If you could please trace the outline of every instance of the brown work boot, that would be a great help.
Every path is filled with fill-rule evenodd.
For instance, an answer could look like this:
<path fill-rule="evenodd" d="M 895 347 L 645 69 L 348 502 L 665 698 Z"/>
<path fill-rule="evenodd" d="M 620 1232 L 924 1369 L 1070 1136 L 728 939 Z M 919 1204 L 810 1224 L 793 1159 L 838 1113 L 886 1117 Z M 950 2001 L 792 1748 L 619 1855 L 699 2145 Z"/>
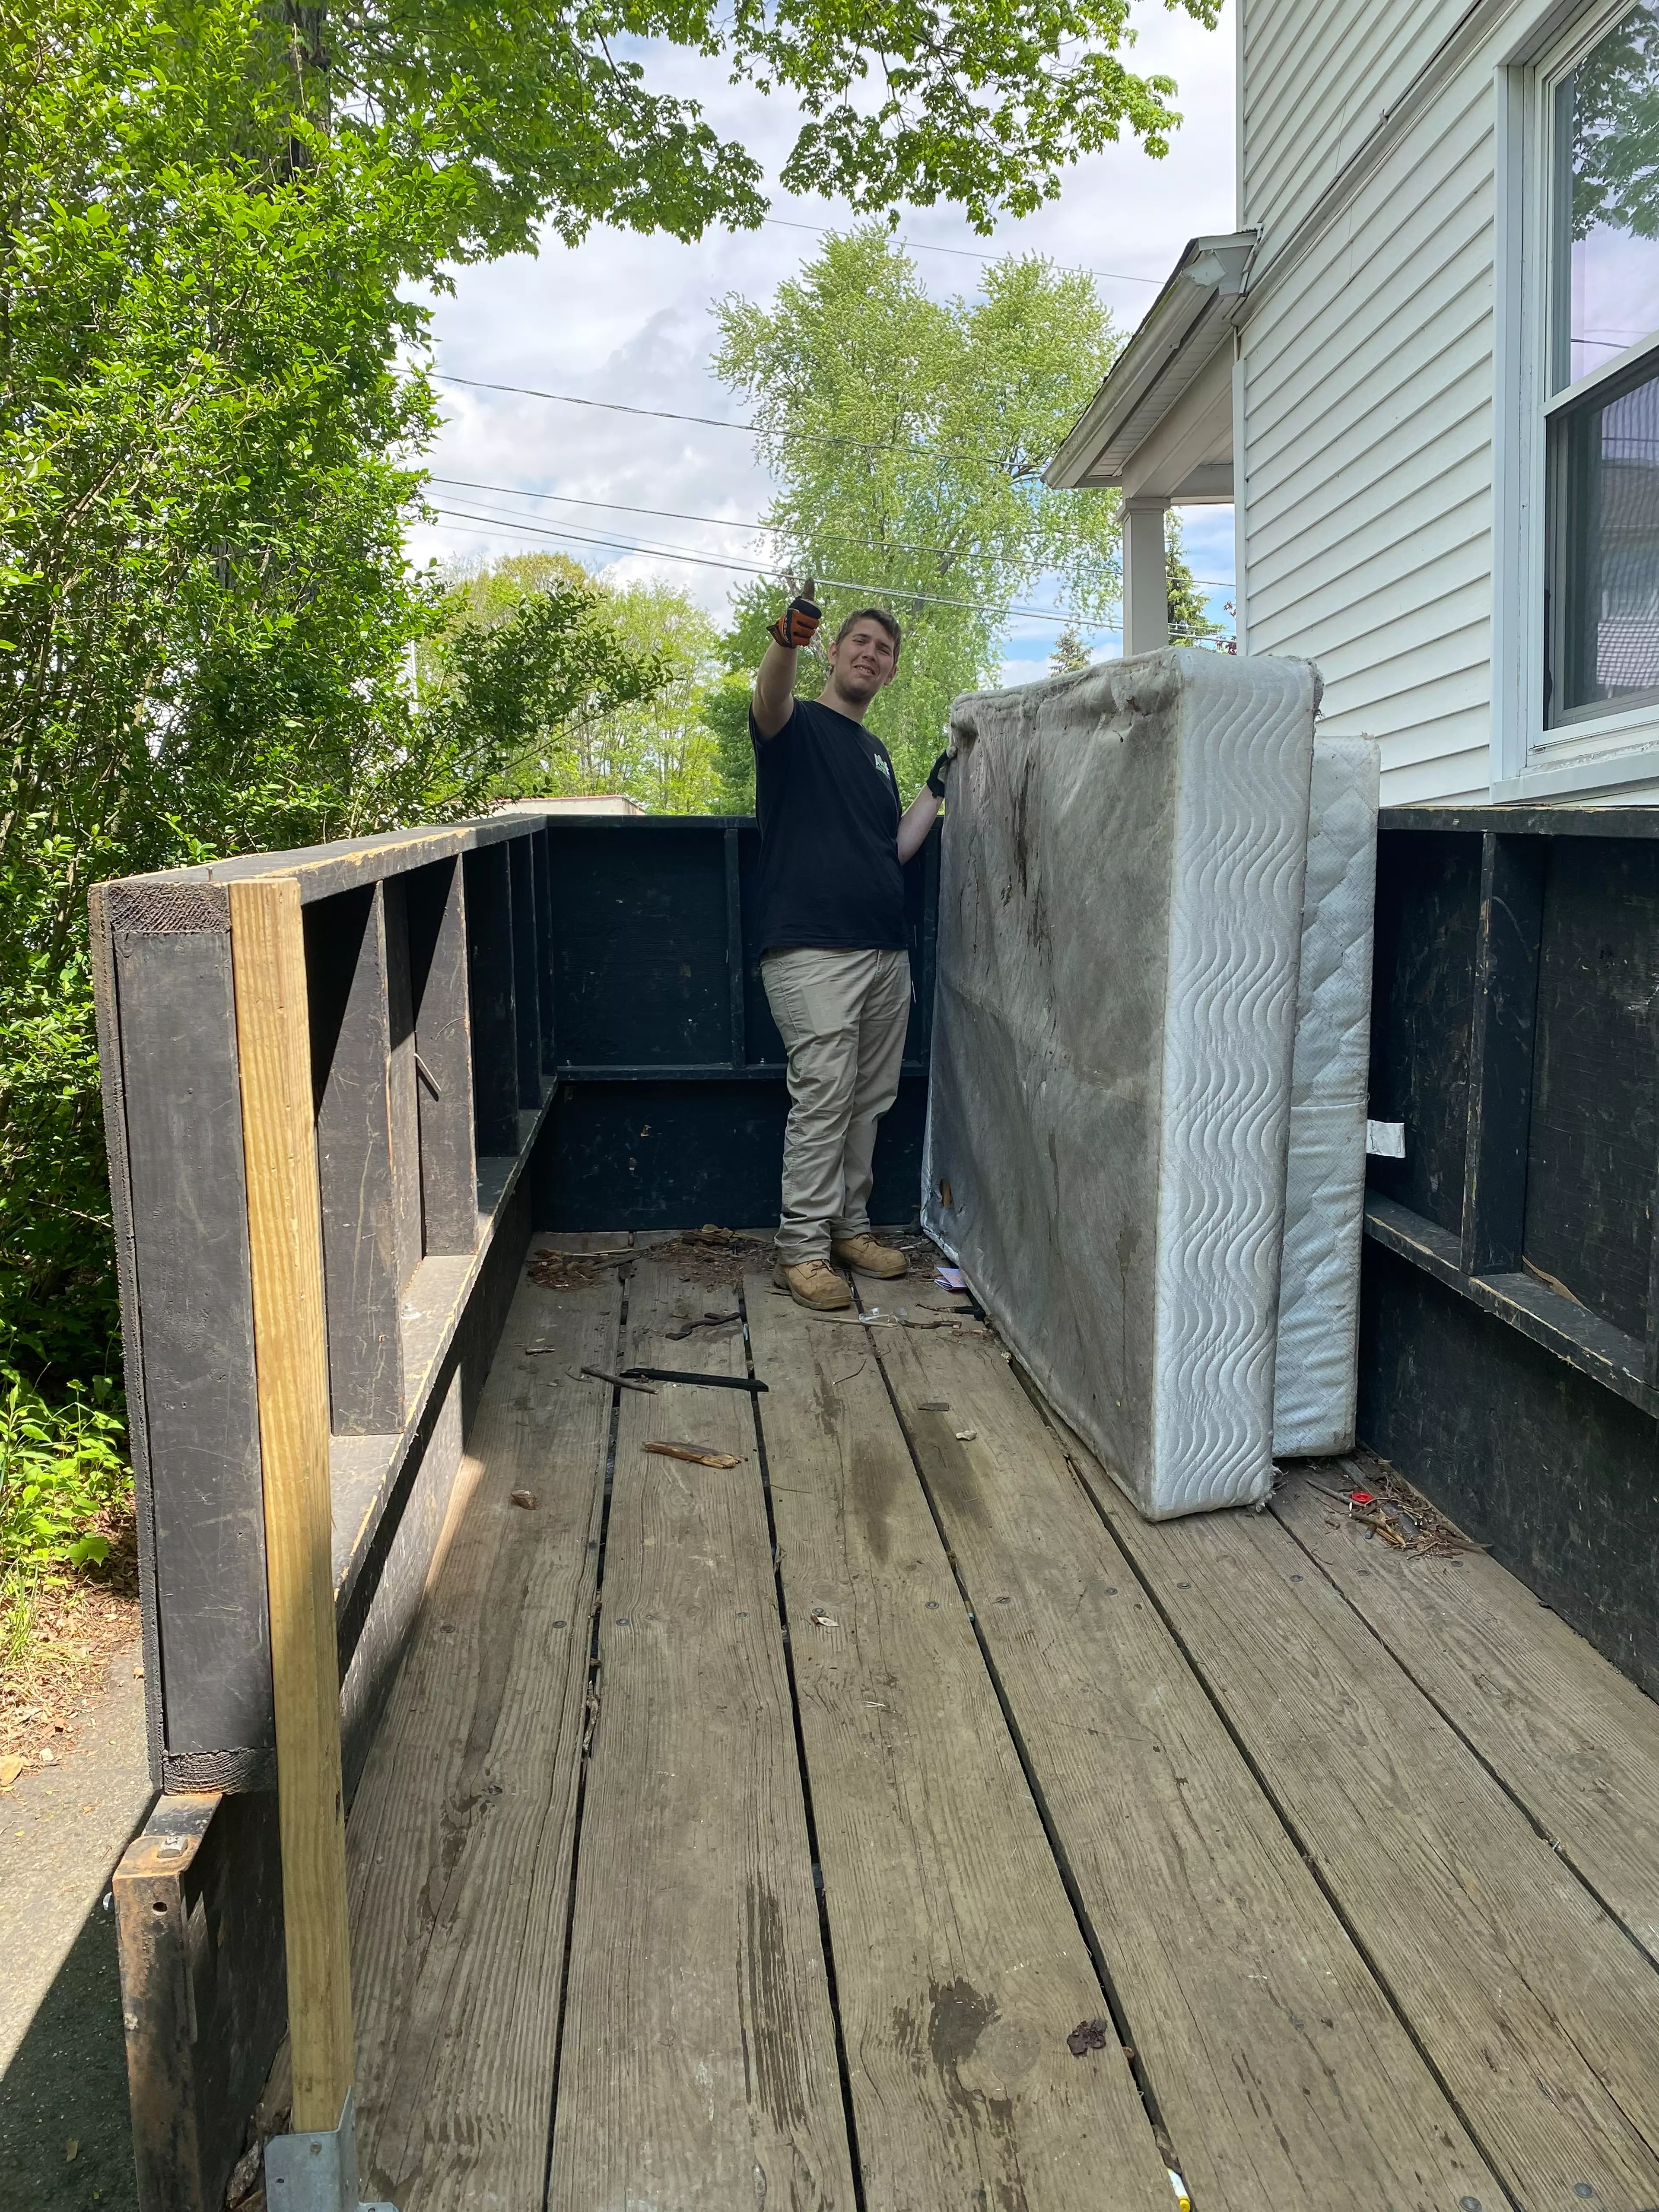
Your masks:
<path fill-rule="evenodd" d="M 822 1312 L 838 1311 L 850 1308 L 854 1300 L 845 1279 L 823 1260 L 812 1260 L 799 1263 L 779 1262 L 775 1276 L 775 1282 L 789 1291 L 795 1302 L 811 1310 Z"/>
<path fill-rule="evenodd" d="M 883 1243 L 868 1232 L 855 1237 L 831 1241 L 831 1256 L 836 1261 L 865 1274 L 884 1279 L 895 1279 L 908 1273 L 908 1262 L 903 1254 L 894 1247 Z"/>

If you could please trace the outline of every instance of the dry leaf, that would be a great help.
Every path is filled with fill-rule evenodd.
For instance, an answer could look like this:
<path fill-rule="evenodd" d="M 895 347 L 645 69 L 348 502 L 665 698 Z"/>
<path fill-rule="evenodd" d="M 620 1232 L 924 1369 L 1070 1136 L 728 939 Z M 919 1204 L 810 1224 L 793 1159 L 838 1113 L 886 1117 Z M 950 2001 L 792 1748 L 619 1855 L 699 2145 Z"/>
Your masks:
<path fill-rule="evenodd" d="M 15 1754 L 8 1754 L 0 1758 L 0 1790 L 9 1790 L 26 1768 L 27 1761 L 23 1757 Z"/>
<path fill-rule="evenodd" d="M 511 1493 L 511 1501 L 514 1505 L 527 1510 L 534 1510 L 538 1503 L 536 1493 L 526 1489 L 515 1489 Z"/>
<path fill-rule="evenodd" d="M 70 2137 L 65 2143 L 64 2156 L 66 2163 L 74 2161 L 78 2155 L 79 2147 L 78 2139 Z"/>

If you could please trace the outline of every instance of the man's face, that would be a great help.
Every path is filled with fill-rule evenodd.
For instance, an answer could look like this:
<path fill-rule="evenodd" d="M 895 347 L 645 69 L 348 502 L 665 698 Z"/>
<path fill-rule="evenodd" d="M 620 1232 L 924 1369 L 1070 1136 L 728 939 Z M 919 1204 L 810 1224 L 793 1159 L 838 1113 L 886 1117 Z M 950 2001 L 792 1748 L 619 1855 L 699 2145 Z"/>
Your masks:
<path fill-rule="evenodd" d="M 845 697 L 865 705 L 894 677 L 897 656 L 891 637 L 879 623 L 860 620 L 845 637 L 828 648 L 828 657 L 836 686 Z"/>

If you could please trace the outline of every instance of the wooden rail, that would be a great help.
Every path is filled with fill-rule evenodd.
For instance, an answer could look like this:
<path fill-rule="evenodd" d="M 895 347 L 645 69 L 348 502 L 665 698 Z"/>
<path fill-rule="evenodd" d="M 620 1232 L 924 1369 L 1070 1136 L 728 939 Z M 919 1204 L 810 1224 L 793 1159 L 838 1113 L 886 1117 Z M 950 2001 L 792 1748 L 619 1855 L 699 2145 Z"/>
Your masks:
<path fill-rule="evenodd" d="M 749 920 L 757 833 L 747 819 L 573 821 L 531 807 L 489 820 L 105 884 L 91 897 L 101 1054 L 133 1437 L 152 1772 L 162 1798 L 115 1876 L 141 2212 L 216 2212 L 283 2027 L 292 2027 L 296 2128 L 332 2128 L 351 2076 L 351 2002 L 342 1875 L 343 1819 L 423 1593 L 476 1405 L 533 1227 L 648 1228 L 765 1219 L 775 1207 L 786 1089 Z M 932 842 L 906 875 L 918 992 L 902 1091 L 878 1155 L 878 1198 L 904 1215 L 915 1207 L 928 1040 L 938 850 Z"/>
<path fill-rule="evenodd" d="M 460 1461 L 461 1442 L 531 1230 L 528 1163 L 552 1097 L 545 820 L 532 811 L 452 829 L 100 885 L 92 898 L 104 1079 L 137 1475 L 150 1754 L 161 1802 L 115 1878 L 143 2212 L 216 2209 L 283 2027 L 290 2031 L 295 2129 L 334 2127 L 353 2073 L 343 1811 L 413 1620 Z"/>

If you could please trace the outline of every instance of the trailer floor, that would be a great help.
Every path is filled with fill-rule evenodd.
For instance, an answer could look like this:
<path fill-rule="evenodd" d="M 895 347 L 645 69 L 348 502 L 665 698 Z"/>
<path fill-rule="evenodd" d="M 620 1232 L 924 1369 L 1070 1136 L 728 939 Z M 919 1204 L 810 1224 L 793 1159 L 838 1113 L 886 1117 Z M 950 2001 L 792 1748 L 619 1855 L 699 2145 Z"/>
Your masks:
<path fill-rule="evenodd" d="M 1042 1419 L 993 1340 L 811 1317 L 751 1276 L 726 1326 L 671 1334 L 738 1300 L 644 1254 L 620 1283 L 520 1291 L 486 1392 L 439 1564 L 349 1822 L 363 2191 L 399 2206 L 596 2212 L 1170 2212 L 1173 2166 L 1200 2211 L 1646 2211 L 1659 2206 L 1659 1711 L 1490 1559 L 1402 1557 L 1346 1520 L 1330 1468 L 1289 1479 L 1271 1510 L 1148 1526 Z M 747 1381 L 750 1358 L 766 1394 L 704 1385 L 618 1392 L 579 1370 L 641 1363 Z M 645 1449 L 665 1441 L 737 1462 L 712 1468 Z M 866 1285 L 887 1306 L 936 1294 Z"/>

